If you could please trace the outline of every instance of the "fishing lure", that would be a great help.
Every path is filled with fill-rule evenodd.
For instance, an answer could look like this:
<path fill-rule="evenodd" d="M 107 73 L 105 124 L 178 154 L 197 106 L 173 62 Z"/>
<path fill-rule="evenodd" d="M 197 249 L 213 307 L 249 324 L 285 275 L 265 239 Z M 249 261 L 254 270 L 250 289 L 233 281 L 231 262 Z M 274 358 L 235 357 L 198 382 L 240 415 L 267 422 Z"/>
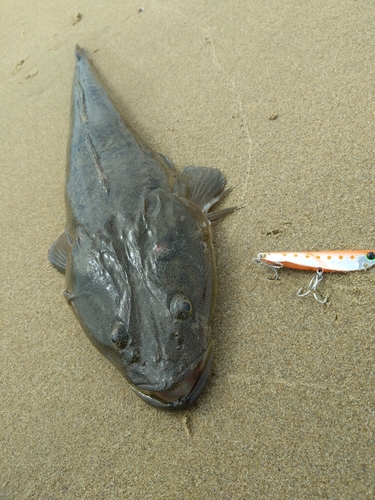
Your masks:
<path fill-rule="evenodd" d="M 312 292 L 315 298 L 318 302 L 325 303 L 328 297 L 323 300 L 319 299 L 316 294 L 316 288 L 323 278 L 323 272 L 339 272 L 343 273 L 362 270 L 366 270 L 375 265 L 375 251 L 371 250 L 335 250 L 333 251 L 309 252 L 285 252 L 259 253 L 255 261 L 267 265 L 273 269 L 278 280 L 278 269 L 285 267 L 300 270 L 311 270 L 316 271 L 316 275 L 311 279 L 307 292 L 302 293 L 302 288 L 297 292 L 297 296 L 304 297 Z"/>

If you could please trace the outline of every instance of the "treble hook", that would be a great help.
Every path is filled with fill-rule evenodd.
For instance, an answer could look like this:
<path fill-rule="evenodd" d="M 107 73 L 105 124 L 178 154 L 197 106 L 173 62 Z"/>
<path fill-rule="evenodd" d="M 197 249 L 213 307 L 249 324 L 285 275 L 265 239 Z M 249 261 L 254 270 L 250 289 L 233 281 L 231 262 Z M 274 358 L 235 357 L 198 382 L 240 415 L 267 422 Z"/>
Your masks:
<path fill-rule="evenodd" d="M 316 273 L 310 281 L 308 288 L 308 291 L 304 293 L 301 293 L 303 289 L 304 288 L 300 288 L 296 294 L 300 297 L 305 297 L 311 293 L 312 292 L 314 296 L 314 297 L 319 303 L 324 304 L 328 301 L 328 296 L 323 300 L 319 299 L 316 293 L 315 294 L 318 285 L 323 279 L 323 271 L 322 269 L 318 269 Z"/>
<path fill-rule="evenodd" d="M 284 266 L 280 263 L 276 263 L 273 265 L 267 263 L 262 260 L 262 256 L 265 254 L 259 254 L 257 258 L 254 259 L 254 262 L 264 265 L 272 269 L 275 273 L 275 280 L 277 280 L 279 279 L 279 275 L 277 271 L 277 270 L 282 268 Z"/>

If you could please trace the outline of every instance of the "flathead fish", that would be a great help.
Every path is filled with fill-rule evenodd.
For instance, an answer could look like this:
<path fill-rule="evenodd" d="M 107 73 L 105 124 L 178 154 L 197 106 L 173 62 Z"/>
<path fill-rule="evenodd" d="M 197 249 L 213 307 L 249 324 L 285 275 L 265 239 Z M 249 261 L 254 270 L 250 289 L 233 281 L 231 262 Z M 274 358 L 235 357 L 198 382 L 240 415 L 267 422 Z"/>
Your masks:
<path fill-rule="evenodd" d="M 67 277 L 65 296 L 74 309 L 82 326 L 94 345 L 122 371 L 134 392 L 147 402 L 157 407 L 170 409 L 187 407 L 196 400 L 207 380 L 212 360 L 213 344 L 211 325 L 216 295 L 216 274 L 211 224 L 232 212 L 233 208 L 209 211 L 226 193 L 224 175 L 216 168 L 188 166 L 180 173 L 168 158 L 152 151 L 126 126 L 101 85 L 83 49 L 77 47 L 75 74 L 72 95 L 71 130 L 68 152 L 65 196 L 66 206 L 66 228 L 47 253 L 50 262 Z"/>

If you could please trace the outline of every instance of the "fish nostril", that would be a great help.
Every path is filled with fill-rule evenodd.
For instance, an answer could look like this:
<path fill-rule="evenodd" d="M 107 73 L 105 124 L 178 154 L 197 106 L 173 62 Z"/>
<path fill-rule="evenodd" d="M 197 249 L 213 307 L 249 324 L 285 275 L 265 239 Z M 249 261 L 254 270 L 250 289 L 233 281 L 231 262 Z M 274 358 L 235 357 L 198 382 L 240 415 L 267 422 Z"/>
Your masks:
<path fill-rule="evenodd" d="M 136 363 L 138 362 L 140 358 L 140 354 L 139 349 L 131 347 L 124 349 L 121 354 L 122 354 L 125 359 L 127 363 L 131 364 L 132 363 Z"/>
<path fill-rule="evenodd" d="M 154 360 L 155 364 L 156 364 L 160 363 L 161 359 L 161 355 L 160 354 L 156 354 L 154 358 Z"/>
<path fill-rule="evenodd" d="M 184 341 L 180 333 L 179 332 L 175 332 L 174 331 L 173 336 L 176 342 L 176 349 L 180 350 L 182 347 L 184 343 Z"/>

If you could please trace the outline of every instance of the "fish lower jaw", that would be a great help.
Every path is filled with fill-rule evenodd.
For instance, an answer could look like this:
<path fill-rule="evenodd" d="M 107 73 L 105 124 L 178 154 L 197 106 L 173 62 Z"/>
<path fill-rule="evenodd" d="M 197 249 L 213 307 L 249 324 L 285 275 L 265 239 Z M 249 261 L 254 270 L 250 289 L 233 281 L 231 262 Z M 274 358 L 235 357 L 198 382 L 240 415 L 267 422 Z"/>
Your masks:
<path fill-rule="evenodd" d="M 207 380 L 212 360 L 212 348 L 209 348 L 204 354 L 196 366 L 185 379 L 171 389 L 166 391 L 150 391 L 142 390 L 134 386 L 131 386 L 132 390 L 145 401 L 156 407 L 167 409 L 185 408 L 193 404 L 199 395 Z"/>
<path fill-rule="evenodd" d="M 197 366 L 193 369 L 187 377 L 174 388 L 166 391 L 161 391 L 153 393 L 156 396 L 166 402 L 172 402 L 177 400 L 189 394 L 195 385 L 202 372 L 204 367 L 201 367 L 202 361 L 200 361 Z"/>

